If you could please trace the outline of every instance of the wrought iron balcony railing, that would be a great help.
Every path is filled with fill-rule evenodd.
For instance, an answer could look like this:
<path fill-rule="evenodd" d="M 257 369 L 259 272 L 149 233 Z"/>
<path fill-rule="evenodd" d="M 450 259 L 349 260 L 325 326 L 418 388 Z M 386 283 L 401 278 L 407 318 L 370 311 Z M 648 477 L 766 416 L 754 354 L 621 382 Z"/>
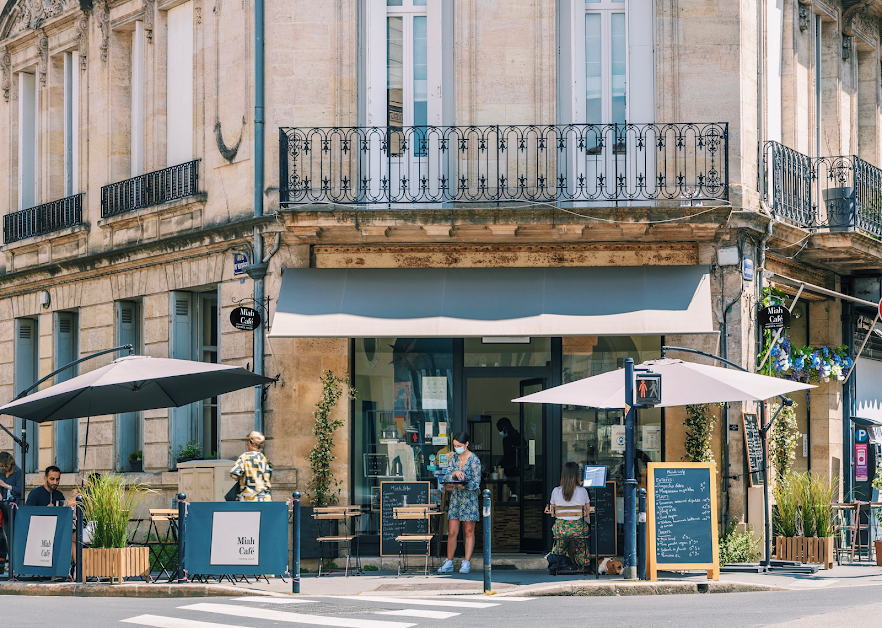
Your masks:
<path fill-rule="evenodd" d="M 82 223 L 82 200 L 84 195 L 80 193 L 31 208 L 6 214 L 3 225 L 4 245 L 28 238 L 45 234 L 65 228 L 71 227 Z"/>
<path fill-rule="evenodd" d="M 614 202 L 672 200 L 728 200 L 728 123 L 656 123 L 652 124 L 593 124 L 575 125 L 280 128 L 280 202 L 283 207 L 311 204 L 451 204 L 521 202 Z"/>
<path fill-rule="evenodd" d="M 882 237 L 882 170 L 855 156 L 810 157 L 774 141 L 765 142 L 763 157 L 764 171 L 763 196 L 775 216 L 809 229 L 828 229 L 832 231 L 862 231 L 877 237 Z"/>
<path fill-rule="evenodd" d="M 199 160 L 195 160 L 107 185 L 101 188 L 101 216 L 105 218 L 198 194 L 198 170 Z"/>

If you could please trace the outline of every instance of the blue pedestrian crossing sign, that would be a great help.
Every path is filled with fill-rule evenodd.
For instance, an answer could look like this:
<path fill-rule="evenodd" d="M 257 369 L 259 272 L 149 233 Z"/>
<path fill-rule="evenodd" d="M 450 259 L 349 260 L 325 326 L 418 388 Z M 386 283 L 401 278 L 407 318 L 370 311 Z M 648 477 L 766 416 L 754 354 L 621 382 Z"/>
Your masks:
<path fill-rule="evenodd" d="M 661 373 L 637 373 L 635 384 L 636 398 L 635 400 L 637 404 L 650 407 L 661 403 Z"/>

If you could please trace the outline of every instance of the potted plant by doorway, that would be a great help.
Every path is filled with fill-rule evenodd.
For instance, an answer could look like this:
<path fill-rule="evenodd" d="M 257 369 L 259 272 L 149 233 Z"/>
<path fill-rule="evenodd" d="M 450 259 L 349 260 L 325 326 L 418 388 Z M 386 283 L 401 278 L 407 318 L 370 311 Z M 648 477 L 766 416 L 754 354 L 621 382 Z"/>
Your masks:
<path fill-rule="evenodd" d="M 83 549 L 83 582 L 90 577 L 117 579 L 119 583 L 126 577 L 140 576 L 148 580 L 150 568 L 149 548 L 145 546 L 127 547 L 129 522 L 132 513 L 146 494 L 154 491 L 143 484 L 126 483 L 121 474 L 102 474 L 92 477 L 83 495 L 83 510 L 85 520 L 90 522 L 92 530 L 90 547 Z"/>
<path fill-rule="evenodd" d="M 130 469 L 132 473 L 133 472 L 138 473 L 143 472 L 143 453 L 141 450 L 137 450 L 130 453 L 129 456 Z"/>

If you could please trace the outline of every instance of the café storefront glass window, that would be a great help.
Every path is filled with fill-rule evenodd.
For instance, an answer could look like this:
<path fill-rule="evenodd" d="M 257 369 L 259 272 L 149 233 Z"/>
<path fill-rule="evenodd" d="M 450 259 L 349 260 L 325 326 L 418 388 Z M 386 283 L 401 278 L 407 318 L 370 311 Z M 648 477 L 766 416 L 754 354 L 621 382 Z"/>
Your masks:
<path fill-rule="evenodd" d="M 562 406 L 562 424 L 561 463 L 575 462 L 582 466 L 586 464 L 607 466 L 608 480 L 616 482 L 618 494 L 622 495 L 624 476 L 624 414 L 622 410 L 589 408 L 577 406 Z M 634 358 L 635 364 L 660 357 L 661 337 L 622 336 L 618 337 L 580 337 L 562 338 L 562 381 L 566 383 L 623 368 L 625 358 Z M 635 473 L 640 486 L 645 488 L 647 462 L 662 461 L 662 411 L 658 408 L 639 410 L 635 442 L 636 450 Z M 621 496 L 619 500 L 620 515 L 624 515 Z"/>
<path fill-rule="evenodd" d="M 351 471 L 353 478 L 353 504 L 361 505 L 376 515 L 380 509 L 379 497 L 380 483 L 384 481 L 427 481 L 435 479 L 435 470 L 445 466 L 452 436 L 451 423 L 453 400 L 453 341 L 449 339 L 421 338 L 366 338 L 354 340 L 354 385 L 358 392 L 355 408 L 353 455 Z M 377 532 L 378 516 L 367 517 L 366 532 Z M 432 500 L 439 500 L 440 496 L 433 483 Z"/>

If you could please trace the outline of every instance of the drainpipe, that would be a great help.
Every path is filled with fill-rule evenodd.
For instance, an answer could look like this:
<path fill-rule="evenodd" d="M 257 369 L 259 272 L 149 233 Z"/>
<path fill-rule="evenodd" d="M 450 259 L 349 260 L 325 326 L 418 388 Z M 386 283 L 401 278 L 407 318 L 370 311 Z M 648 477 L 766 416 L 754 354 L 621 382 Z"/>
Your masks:
<path fill-rule="evenodd" d="M 265 130 L 264 125 L 264 0 L 254 0 L 255 54 L 254 153 L 254 217 L 263 217 L 264 185 Z M 259 228 L 254 226 L 253 256 L 250 264 L 245 270 L 254 282 L 254 302 L 258 310 L 265 315 L 269 312 L 264 309 L 264 280 L 268 264 L 263 258 L 263 240 Z M 254 373 L 263 375 L 264 367 L 264 338 L 263 331 L 268 322 L 264 315 L 265 320 L 254 330 L 253 343 Z M 263 386 L 256 386 L 254 390 L 254 429 L 263 433 Z"/>
<path fill-rule="evenodd" d="M 724 439 L 723 463 L 725 484 L 724 489 L 725 498 L 723 504 L 722 518 L 725 529 L 729 522 L 730 500 L 730 475 L 730 434 L 728 425 L 729 411 L 729 404 L 725 402 L 723 410 L 723 428 L 725 432 Z M 737 296 L 726 306 L 725 301 L 725 276 L 721 267 L 721 293 L 723 307 L 721 354 L 723 358 L 728 359 L 728 315 L 735 304 L 739 302 L 744 292 L 743 263 L 742 261 L 741 276 L 741 287 Z M 743 258 L 743 245 L 739 242 L 738 246 L 739 252 L 739 258 Z"/>
<path fill-rule="evenodd" d="M 757 68 L 758 72 L 758 86 L 757 90 L 758 100 L 758 123 L 757 127 L 758 137 L 758 184 L 761 200 L 763 197 L 763 187 L 765 183 L 765 176 L 763 159 L 764 153 L 764 115 L 765 109 L 764 94 L 764 14 L 765 2 L 761 0 L 757 3 L 758 9 L 758 40 L 757 44 L 758 60 Z"/>

